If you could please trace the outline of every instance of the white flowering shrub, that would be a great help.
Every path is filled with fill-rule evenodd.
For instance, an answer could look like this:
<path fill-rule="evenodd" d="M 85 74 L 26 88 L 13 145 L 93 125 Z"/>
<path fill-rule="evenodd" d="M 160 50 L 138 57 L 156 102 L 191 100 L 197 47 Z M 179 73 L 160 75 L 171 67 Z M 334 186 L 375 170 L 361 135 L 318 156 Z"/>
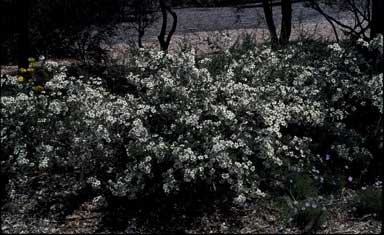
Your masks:
<path fill-rule="evenodd" d="M 132 199 L 150 196 L 154 197 L 199 192 L 202 188 L 227 195 L 237 204 L 243 204 L 246 200 L 263 196 L 274 186 L 260 183 L 278 180 L 278 174 L 287 171 L 304 172 L 321 181 L 321 174 L 338 167 L 338 161 L 348 165 L 353 162 L 369 162 L 373 155 L 382 153 L 382 139 L 376 141 L 383 129 L 375 129 L 383 111 L 382 88 L 382 74 L 372 74 L 362 71 L 353 51 L 334 44 L 324 49 L 326 55 L 312 60 L 297 60 L 299 56 L 310 58 L 311 52 L 296 46 L 280 51 L 273 51 L 263 46 L 234 57 L 229 50 L 225 52 L 226 63 L 219 72 L 210 73 L 210 57 L 197 61 L 193 50 L 173 55 L 153 50 L 140 50 L 130 63 L 133 68 L 125 77 L 126 81 L 135 87 L 136 93 L 114 94 L 105 88 L 102 79 L 70 77 L 63 68 L 44 84 L 44 90 L 30 91 L 30 83 L 17 81 L 16 77 L 6 76 L 1 79 L 1 90 L 18 89 L 17 93 L 1 92 L 1 142 L 2 168 L 9 174 L 8 199 L 31 204 L 31 209 L 36 209 L 43 204 L 47 207 L 56 208 L 70 198 L 86 195 L 101 195 Z M 359 125 L 353 122 L 361 114 L 370 116 Z M 348 170 L 342 169 L 337 174 L 349 174 Z M 359 172 L 367 167 L 360 164 Z"/>
<path fill-rule="evenodd" d="M 61 193 L 71 194 L 81 190 L 88 184 L 97 190 L 97 180 L 87 179 L 89 177 L 97 177 L 98 172 L 105 168 L 104 173 L 108 171 L 107 159 L 111 159 L 120 148 L 114 149 L 114 138 L 118 138 L 118 133 L 110 133 L 112 129 L 129 118 L 130 113 L 128 100 L 122 100 L 104 93 L 103 89 L 93 88 L 91 84 L 85 84 L 73 78 L 67 78 L 64 73 L 58 73 L 53 79 L 46 83 L 44 93 L 31 92 L 27 93 L 20 93 L 15 96 L 1 96 L 2 108 L 2 128 L 1 132 L 2 152 L 7 156 L 5 160 L 10 174 L 20 177 L 26 177 L 23 182 L 10 184 L 10 192 L 16 192 L 29 187 L 34 182 L 36 188 L 36 197 L 43 202 L 47 200 L 44 195 L 50 197 L 57 194 L 62 197 Z M 7 77 L 2 85 L 12 82 L 13 78 Z M 45 184 L 51 179 L 55 179 L 50 188 Z"/>

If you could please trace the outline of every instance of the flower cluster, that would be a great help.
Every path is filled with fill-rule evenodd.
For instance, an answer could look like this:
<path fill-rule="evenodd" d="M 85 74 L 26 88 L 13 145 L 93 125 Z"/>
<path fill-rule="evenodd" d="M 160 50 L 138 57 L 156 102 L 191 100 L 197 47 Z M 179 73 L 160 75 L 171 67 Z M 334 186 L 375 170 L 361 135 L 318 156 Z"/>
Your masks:
<path fill-rule="evenodd" d="M 24 186 L 35 178 L 27 178 L 37 172 L 45 172 L 50 174 L 52 185 L 40 185 L 34 196 L 41 197 L 46 186 L 74 194 L 88 185 L 97 192 L 133 199 L 145 195 L 171 194 L 187 189 L 192 190 L 201 183 L 214 191 L 221 186 L 227 186 L 233 194 L 234 203 L 241 204 L 249 199 L 266 195 L 259 187 L 260 175 L 271 175 L 273 170 L 286 168 L 318 173 L 330 162 L 337 158 L 350 162 L 358 158 L 371 158 L 373 154 L 367 143 L 370 137 L 364 132 L 360 132 L 349 122 L 368 105 L 373 117 L 382 115 L 383 93 L 382 74 L 370 75 L 361 70 L 353 54 L 339 45 L 333 45 L 325 49 L 329 55 L 313 61 L 299 62 L 295 58 L 306 52 L 293 47 L 280 51 L 274 51 L 262 46 L 237 57 L 231 55 L 230 51 L 225 51 L 228 63 L 220 73 L 212 73 L 209 69 L 210 59 L 196 60 L 194 51 L 169 54 L 153 50 L 140 50 L 131 62 L 132 70 L 125 77 L 126 82 L 135 87 L 136 91 L 122 95 L 113 94 L 104 87 L 101 79 L 91 77 L 86 80 L 66 75 L 65 69 L 58 69 L 52 78 L 43 84 L 45 93 L 27 92 L 24 88 L 27 84 L 17 84 L 14 77 L 6 76 L 1 82 L 2 91 L 11 86 L 19 90 L 18 94 L 2 92 L 1 101 L 1 145 L 6 157 L 3 163 L 15 177 L 10 181 L 17 182 L 23 179 L 23 184 L 12 183 L 14 189 L 21 195 Z M 61 172 L 71 173 L 68 181 L 54 180 Z M 375 123 L 370 120 L 365 123 L 367 129 L 375 127 Z M 333 157 L 324 162 L 325 153 Z"/>

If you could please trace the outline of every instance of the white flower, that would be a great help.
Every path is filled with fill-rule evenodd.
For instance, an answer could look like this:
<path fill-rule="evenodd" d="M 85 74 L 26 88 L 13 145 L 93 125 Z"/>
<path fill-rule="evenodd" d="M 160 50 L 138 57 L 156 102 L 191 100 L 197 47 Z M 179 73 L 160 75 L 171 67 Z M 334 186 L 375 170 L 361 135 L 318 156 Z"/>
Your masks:
<path fill-rule="evenodd" d="M 49 159 L 46 157 L 44 158 L 43 158 L 39 164 L 39 168 L 43 169 L 48 168 L 48 163 Z"/>
<path fill-rule="evenodd" d="M 87 179 L 87 183 L 91 184 L 92 188 L 96 189 L 100 188 L 101 183 L 100 180 L 99 180 L 95 177 L 90 177 Z"/>
<path fill-rule="evenodd" d="M 234 200 L 235 203 L 239 205 L 245 204 L 243 203 L 246 201 L 246 197 L 242 194 L 241 194 L 237 196 Z"/>
<path fill-rule="evenodd" d="M 228 173 L 224 173 L 220 176 L 224 179 L 228 179 L 229 178 L 229 174 Z"/>
<path fill-rule="evenodd" d="M 336 52 L 342 52 L 343 50 L 338 43 L 335 43 L 330 45 L 327 47 L 335 51 Z"/>
<path fill-rule="evenodd" d="M 147 130 L 143 125 L 142 121 L 140 119 L 136 119 L 133 123 L 133 126 L 129 133 L 130 133 L 130 135 L 139 139 L 144 140 L 145 140 L 148 134 Z"/>

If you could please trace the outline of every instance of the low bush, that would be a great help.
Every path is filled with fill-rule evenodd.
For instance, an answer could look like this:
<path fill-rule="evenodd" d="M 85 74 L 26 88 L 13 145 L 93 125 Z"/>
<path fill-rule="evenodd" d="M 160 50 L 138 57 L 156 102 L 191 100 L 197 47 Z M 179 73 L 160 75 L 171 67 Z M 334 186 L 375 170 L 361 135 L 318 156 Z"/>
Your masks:
<path fill-rule="evenodd" d="M 382 218 L 383 214 L 382 199 L 382 189 L 380 186 L 379 188 L 375 187 L 370 187 L 366 189 L 357 193 L 357 194 L 353 199 L 353 205 L 356 209 L 355 212 L 357 216 L 360 216 L 368 214 L 375 214 L 377 217 Z"/>
<path fill-rule="evenodd" d="M 307 198 L 309 197 L 313 197 L 317 196 L 318 192 L 316 185 L 312 177 L 306 175 L 294 174 L 289 180 L 290 186 L 288 186 L 290 193 L 294 198 L 298 200 L 302 200 Z"/>
<path fill-rule="evenodd" d="M 131 88 L 119 93 L 112 93 L 103 79 L 95 77 L 69 76 L 65 67 L 55 67 L 55 73 L 41 84 L 39 89 L 32 89 L 36 80 L 20 81 L 9 75 L 1 79 L 1 167 L 9 175 L 7 200 L 19 205 L 30 204 L 29 212 L 56 207 L 70 198 L 78 197 L 78 203 L 89 199 L 87 195 L 102 195 L 108 200 L 119 198 L 134 200 L 141 198 L 176 198 L 181 202 L 195 201 L 204 197 L 201 192 L 213 192 L 240 206 L 248 200 L 273 192 L 267 183 L 260 189 L 261 182 L 289 182 L 287 172 L 309 175 L 303 183 L 306 187 L 313 183 L 320 184 L 324 182 L 323 174 L 341 176 L 348 182 L 348 176 L 356 179 L 366 168 L 365 164 L 351 172 L 348 166 L 363 158 L 367 163 L 378 153 L 382 153 L 382 146 L 372 145 L 369 141 L 383 132 L 379 128 L 377 133 L 358 129 L 346 121 L 364 109 L 367 119 L 359 120 L 366 125 L 364 130 L 376 129 L 383 111 L 382 87 L 382 74 L 366 73 L 360 69 L 354 50 L 333 44 L 324 48 L 327 54 L 307 63 L 296 59 L 299 55 L 311 52 L 301 50 L 301 46 L 293 46 L 284 50 L 272 51 L 267 47 L 261 46 L 233 58 L 229 50 L 223 54 L 227 63 L 214 73 L 209 72 L 212 59 L 208 58 L 196 61 L 193 50 L 172 55 L 160 51 L 140 49 L 135 57 L 131 58 L 129 72 L 121 77 Z M 309 191 L 297 188 L 296 195 L 305 196 Z"/>
<path fill-rule="evenodd" d="M 304 230 L 307 232 L 313 231 L 319 228 L 324 223 L 325 217 L 325 212 L 320 208 L 306 208 L 302 210 L 301 210 L 295 215 L 294 222 L 298 227 Z"/>

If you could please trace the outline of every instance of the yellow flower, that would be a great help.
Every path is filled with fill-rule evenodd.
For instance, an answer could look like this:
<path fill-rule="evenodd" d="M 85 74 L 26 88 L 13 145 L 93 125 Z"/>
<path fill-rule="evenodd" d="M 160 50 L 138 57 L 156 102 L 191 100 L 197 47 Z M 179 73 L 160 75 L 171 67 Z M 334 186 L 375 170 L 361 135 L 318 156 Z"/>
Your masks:
<path fill-rule="evenodd" d="M 29 57 L 28 60 L 28 62 L 32 63 L 35 62 L 35 58 L 31 57 Z"/>
<path fill-rule="evenodd" d="M 35 70 L 31 67 L 30 67 L 28 68 L 27 69 L 28 72 L 33 72 Z"/>
<path fill-rule="evenodd" d="M 19 72 L 21 73 L 25 73 L 27 70 L 24 68 L 19 68 Z"/>
<path fill-rule="evenodd" d="M 38 86 L 32 86 L 32 90 L 37 91 L 35 92 L 40 92 L 44 90 L 44 87 L 40 85 L 36 85 Z"/>
<path fill-rule="evenodd" d="M 19 80 L 20 82 L 24 81 L 24 77 L 22 76 L 18 76 L 17 80 L 18 78 L 18 82 Z"/>

